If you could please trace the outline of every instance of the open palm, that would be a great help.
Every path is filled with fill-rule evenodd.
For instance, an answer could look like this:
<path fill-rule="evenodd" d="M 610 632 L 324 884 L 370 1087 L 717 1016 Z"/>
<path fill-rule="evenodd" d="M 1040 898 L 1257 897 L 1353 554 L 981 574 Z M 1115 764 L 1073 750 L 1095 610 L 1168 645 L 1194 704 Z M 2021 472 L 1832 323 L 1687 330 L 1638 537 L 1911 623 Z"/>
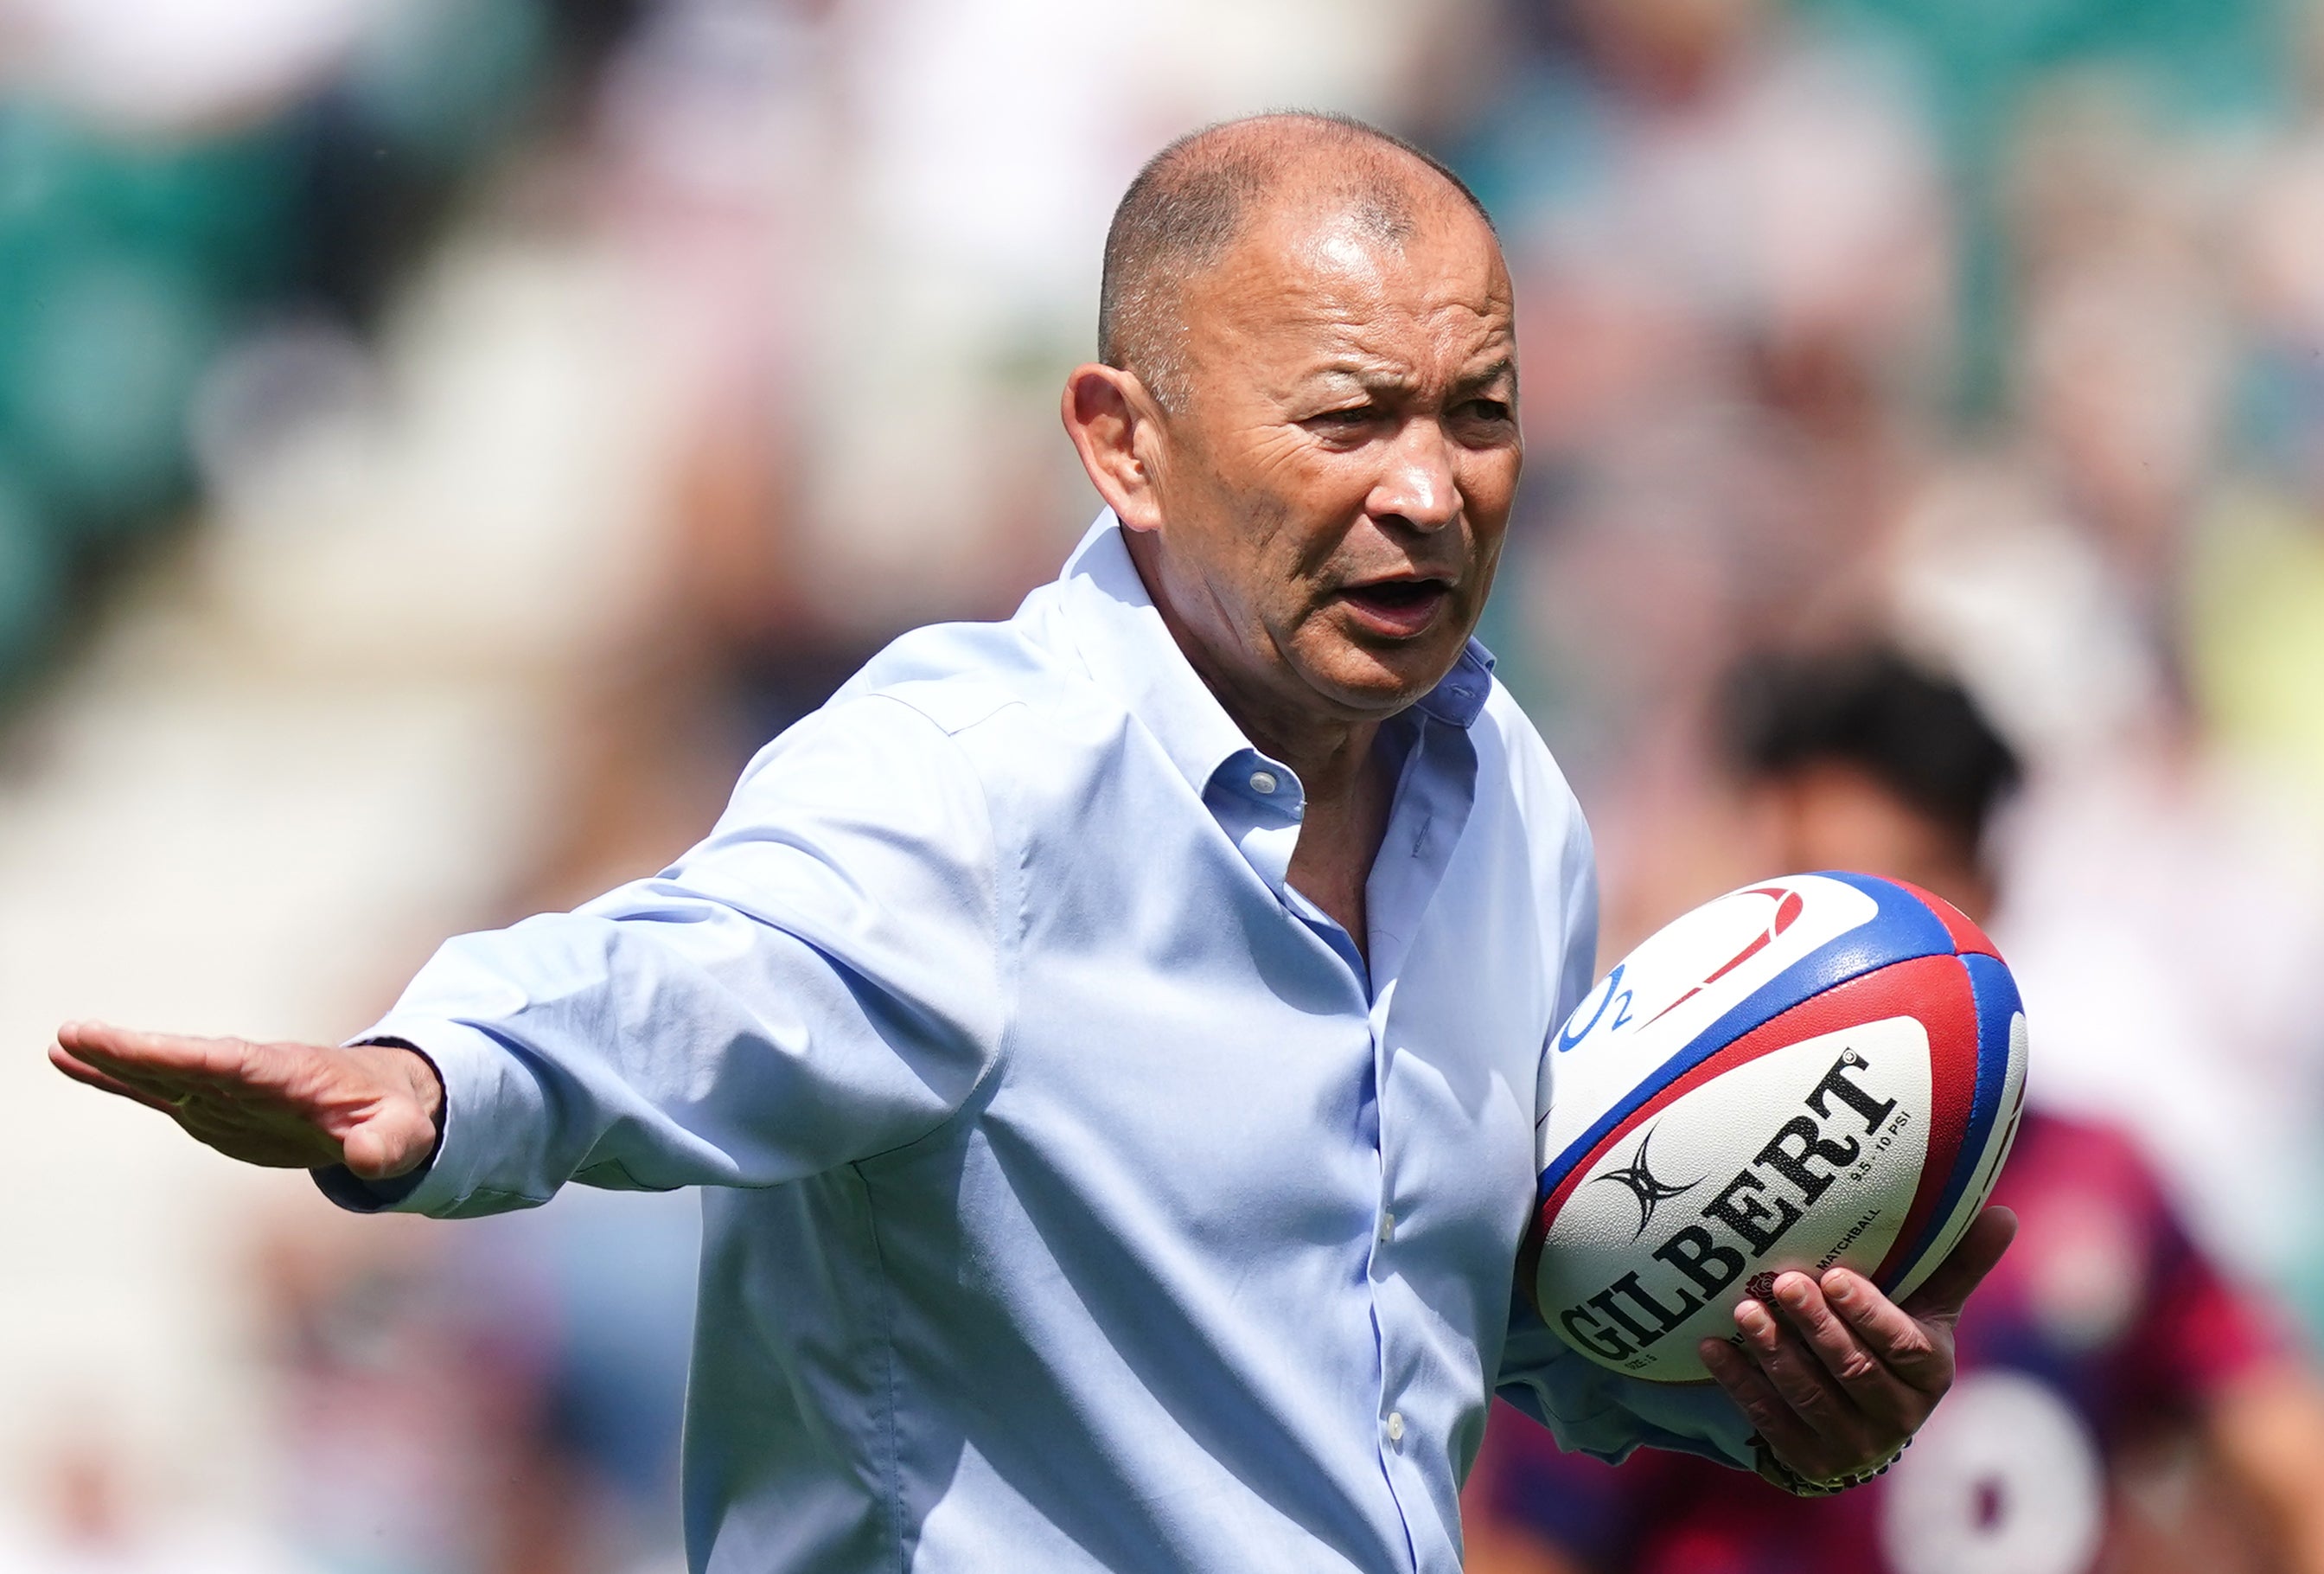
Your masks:
<path fill-rule="evenodd" d="M 265 1167 L 315 1168 L 342 1163 L 364 1180 L 387 1180 L 416 1169 L 429 1158 L 436 1142 L 443 1091 L 433 1068 L 422 1055 L 397 1044 L 368 1044 L 346 1048 L 143 1032 L 93 1023 L 69 1023 L 60 1029 L 49 1057 L 60 1071 L 78 1081 L 159 1110 L 198 1140 L 232 1158 Z"/>

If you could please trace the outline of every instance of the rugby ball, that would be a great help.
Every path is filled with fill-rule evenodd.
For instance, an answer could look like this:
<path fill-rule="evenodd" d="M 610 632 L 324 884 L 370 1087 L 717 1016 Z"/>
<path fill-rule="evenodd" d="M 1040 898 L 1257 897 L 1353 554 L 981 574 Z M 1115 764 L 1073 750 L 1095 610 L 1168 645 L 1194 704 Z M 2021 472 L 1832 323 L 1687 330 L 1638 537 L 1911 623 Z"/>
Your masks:
<path fill-rule="evenodd" d="M 1622 1374 L 1663 1383 L 1705 1380 L 1697 1341 L 1733 1336 L 1732 1309 L 1785 1269 L 1853 1268 L 1901 1301 L 1934 1271 L 1985 1203 L 2017 1127 L 2027 1059 L 2025 1020 L 2010 972 L 1987 938 L 1957 909 L 1914 885 L 1858 874 L 1832 872 L 1777 878 L 1730 893 L 1687 913 L 1644 942 L 1597 985 L 1546 1046 L 1537 1131 L 1538 1206 L 1522 1275 L 1547 1324 L 1584 1357 Z"/>

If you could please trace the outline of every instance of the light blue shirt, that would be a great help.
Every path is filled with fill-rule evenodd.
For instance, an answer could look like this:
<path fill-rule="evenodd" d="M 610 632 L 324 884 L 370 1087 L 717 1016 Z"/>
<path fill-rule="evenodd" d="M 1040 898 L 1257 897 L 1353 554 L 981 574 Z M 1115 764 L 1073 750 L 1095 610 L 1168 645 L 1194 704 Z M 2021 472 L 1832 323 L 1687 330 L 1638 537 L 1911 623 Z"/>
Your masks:
<path fill-rule="evenodd" d="M 1368 884 L 1370 960 L 1285 878 L 1304 809 L 1296 775 L 1251 746 L 1177 651 L 1108 515 L 1010 621 L 907 634 L 752 762 L 713 834 L 670 869 L 578 909 L 449 941 L 369 1036 L 407 1040 L 436 1061 L 447 1095 L 441 1147 L 417 1183 L 370 1194 L 342 1171 L 323 1179 L 339 1200 L 453 1217 L 540 1204 L 564 1184 L 709 1190 L 684 1476 L 691 1566 L 713 1571 L 1459 1570 L 1458 1496 L 1496 1386 L 1575 1447 L 1614 1457 L 1644 1441 L 1746 1458 L 1744 1419 L 1718 1392 L 1625 1380 L 1572 1356 L 1512 1296 L 1513 1262 L 1535 1193 L 1534 1123 L 1548 1037 L 1591 981 L 1596 896 L 1586 827 L 1546 749 L 1473 643 L 1442 684 L 1383 730 L 1400 764 L 1391 820 Z"/>

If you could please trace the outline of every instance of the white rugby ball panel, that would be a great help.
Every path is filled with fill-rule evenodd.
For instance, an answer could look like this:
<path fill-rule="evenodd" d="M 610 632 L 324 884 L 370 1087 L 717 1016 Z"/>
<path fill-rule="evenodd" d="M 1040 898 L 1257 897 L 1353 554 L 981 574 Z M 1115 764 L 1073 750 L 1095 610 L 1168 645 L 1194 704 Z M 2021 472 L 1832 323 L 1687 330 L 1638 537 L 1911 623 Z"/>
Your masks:
<path fill-rule="evenodd" d="M 1773 1257 L 1812 1266 L 1877 1264 L 1895 1245 L 1923 1164 L 1927 1127 L 1912 1112 L 1928 1106 L 1931 1071 L 1927 1033 L 1913 1017 L 1898 1017 L 1803 1040 L 1748 1060 L 1692 1088 L 1627 1131 L 1575 1181 L 1545 1236 L 1536 1291 L 1542 1312 L 1565 1338 L 1618 1371 L 1666 1381 L 1705 1377 L 1695 1341 L 1732 1333 L 1731 1309 L 1750 1277 Z"/>

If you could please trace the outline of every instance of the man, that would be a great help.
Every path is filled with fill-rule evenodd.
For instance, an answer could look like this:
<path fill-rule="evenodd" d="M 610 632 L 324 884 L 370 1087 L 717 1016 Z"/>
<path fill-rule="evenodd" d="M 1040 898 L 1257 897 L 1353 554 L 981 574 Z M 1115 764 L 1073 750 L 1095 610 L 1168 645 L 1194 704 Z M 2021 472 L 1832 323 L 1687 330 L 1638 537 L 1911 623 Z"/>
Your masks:
<path fill-rule="evenodd" d="M 1950 1379 L 1950 1321 L 2011 1228 L 1989 1217 L 1914 1308 L 1897 1309 L 1852 1274 L 1788 1275 L 1711 1351 L 1728 1393 L 1637 1384 L 1572 1357 L 1512 1297 L 1512 1262 L 1533 1193 L 1532 1128 L 1545 1038 L 1591 981 L 1595 898 L 1587 835 L 1562 777 L 1469 638 L 1490 585 L 1520 464 L 1510 287 L 1490 226 L 1464 187 L 1415 151 L 1351 122 L 1276 115 L 1203 131 L 1163 151 L 1127 193 L 1108 237 L 1098 363 L 1067 380 L 1063 421 L 1108 508 L 1065 569 L 1009 623 L 909 634 L 757 758 L 712 836 L 673 868 L 579 909 L 447 944 L 383 1023 L 346 1050 L 187 1040 L 69 1024 L 53 1055 L 69 1075 L 169 1111 L 193 1134 L 251 1162 L 310 1166 L 342 1203 L 456 1215 L 539 1203 L 562 1183 L 710 1189 L 686 1481 L 691 1558 L 705 1569 L 1458 1568 L 1457 1494 L 1496 1382 L 1574 1445 L 1613 1458 L 1646 1442 L 1746 1461 L 1807 1488 L 1877 1468 L 1922 1421 Z"/>
<path fill-rule="evenodd" d="M 2324 1574 L 2324 1403 L 2276 1316 L 2223 1276 L 2188 1236 L 2157 1180 L 2123 1133 L 2046 1113 L 2037 1086 L 1995 1194 L 2023 1220 L 2018 1241 L 1960 1322 L 1958 1381 L 1947 1405 L 1895 1469 L 1861 1493 L 1803 1503 L 1745 1477 L 1670 1454 L 1638 1455 L 1614 1469 L 1540 1448 L 1522 1427 L 1496 1420 L 1471 1487 L 1471 1574 L 2083 1574 L 2093 1569 L 2265 1566 L 2290 1574 Z M 1960 687 L 1881 649 L 1757 661 L 1739 670 L 1724 698 L 1729 750 L 1767 836 L 1769 867 L 1867 869 L 1922 884 L 1982 921 L 1994 896 L 1984 831 L 2018 773 L 2012 752 Z M 2229 1481 L 2229 1525 L 2181 1507 L 2175 1532 L 2130 1510 L 2141 1467 L 2193 1432 Z M 2200 1505 L 2181 1468 L 2172 1495 Z"/>

